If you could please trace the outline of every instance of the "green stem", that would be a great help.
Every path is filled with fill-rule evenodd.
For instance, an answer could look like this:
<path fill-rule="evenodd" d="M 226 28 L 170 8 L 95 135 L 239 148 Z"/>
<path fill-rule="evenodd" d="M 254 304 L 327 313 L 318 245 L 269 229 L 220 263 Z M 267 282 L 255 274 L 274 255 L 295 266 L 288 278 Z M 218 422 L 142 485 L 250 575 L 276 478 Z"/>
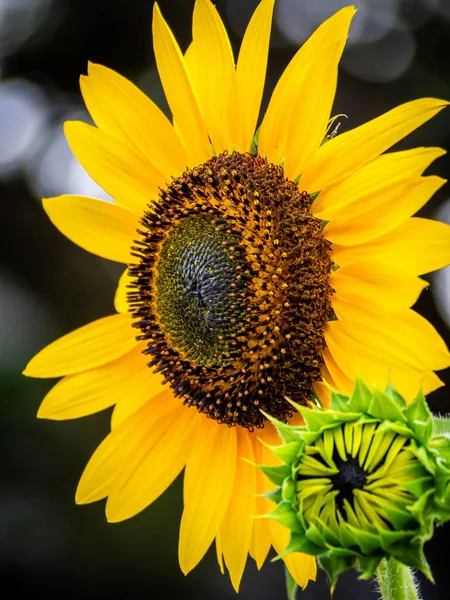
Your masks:
<path fill-rule="evenodd" d="M 389 561 L 383 559 L 377 570 L 377 575 L 379 590 L 381 594 L 382 600 L 420 600 L 418 585 L 410 568 L 390 557 Z"/>

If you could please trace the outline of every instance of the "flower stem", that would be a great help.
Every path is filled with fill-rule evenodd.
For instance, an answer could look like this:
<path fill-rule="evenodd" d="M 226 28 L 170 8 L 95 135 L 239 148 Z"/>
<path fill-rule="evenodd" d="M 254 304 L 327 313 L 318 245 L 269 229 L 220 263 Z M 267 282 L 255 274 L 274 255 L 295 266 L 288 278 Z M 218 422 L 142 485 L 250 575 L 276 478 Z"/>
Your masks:
<path fill-rule="evenodd" d="M 377 575 L 379 590 L 381 594 L 382 600 L 420 600 L 418 585 L 410 568 L 392 558 L 388 560 L 383 559 L 380 564 L 377 570 Z"/>

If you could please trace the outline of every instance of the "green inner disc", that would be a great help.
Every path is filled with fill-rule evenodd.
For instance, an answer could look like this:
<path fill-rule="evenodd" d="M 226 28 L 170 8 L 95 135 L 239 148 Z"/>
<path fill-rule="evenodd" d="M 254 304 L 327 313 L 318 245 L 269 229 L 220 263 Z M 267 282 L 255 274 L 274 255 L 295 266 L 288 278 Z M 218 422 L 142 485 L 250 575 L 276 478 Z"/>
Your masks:
<path fill-rule="evenodd" d="M 171 344 L 183 357 L 199 366 L 219 367 L 229 364 L 234 358 L 232 339 L 242 324 L 244 316 L 243 300 L 241 294 L 245 295 L 246 283 L 242 275 L 242 268 L 245 264 L 245 259 L 239 251 L 239 236 L 226 229 L 226 223 L 210 215 L 196 215 L 181 220 L 168 234 L 159 254 L 155 287 L 155 300 L 159 320 Z"/>

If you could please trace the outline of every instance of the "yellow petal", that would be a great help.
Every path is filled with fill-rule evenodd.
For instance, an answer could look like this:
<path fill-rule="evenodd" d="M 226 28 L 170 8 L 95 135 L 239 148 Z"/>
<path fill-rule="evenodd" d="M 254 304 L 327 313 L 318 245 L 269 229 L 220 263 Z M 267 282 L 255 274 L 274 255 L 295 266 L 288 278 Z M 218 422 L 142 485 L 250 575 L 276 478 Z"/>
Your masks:
<path fill-rule="evenodd" d="M 23 373 L 27 376 L 43 378 L 61 376 L 75 373 L 105 364 L 125 354 L 137 345 L 134 332 L 131 326 L 131 320 L 129 315 L 118 315 L 118 314 L 99 319 L 60 338 L 43 349 L 29 362 Z"/>
<path fill-rule="evenodd" d="M 77 488 L 75 500 L 79 504 L 84 504 L 97 501 L 107 496 L 111 491 L 116 473 L 119 459 L 126 450 L 129 440 L 133 438 L 135 426 L 151 415 L 147 407 L 142 407 L 141 411 L 136 413 L 119 427 L 108 435 L 98 447 L 92 456 L 84 470 Z"/>
<path fill-rule="evenodd" d="M 339 321 L 334 321 L 327 324 L 325 331 L 326 346 L 337 365 L 348 378 L 354 382 L 358 375 L 369 385 L 373 385 L 384 390 L 389 380 L 389 373 L 392 366 L 387 361 L 383 354 L 383 349 L 373 344 L 370 339 L 363 338 L 364 331 L 356 333 L 360 333 L 359 342 L 352 337 L 349 332 L 355 333 L 355 324 Z"/>
<path fill-rule="evenodd" d="M 261 126 L 259 138 L 259 154 L 275 164 L 279 163 L 286 155 L 286 145 L 292 122 L 292 118 L 299 92 L 303 89 L 305 94 L 310 92 L 303 87 L 303 81 L 310 64 L 315 58 L 320 57 L 324 46 L 332 45 L 337 42 L 341 53 L 345 44 L 350 22 L 356 11 L 353 7 L 344 7 L 321 25 L 297 52 L 283 73 L 274 90 Z"/>
<path fill-rule="evenodd" d="M 324 409 L 328 409 L 330 406 L 331 396 L 330 391 L 327 385 L 322 382 L 314 382 L 313 385 L 313 389 L 319 400 L 321 404 Z M 337 389 L 337 387 L 332 381 L 327 381 L 328 385 L 332 385 L 333 389 Z"/>
<path fill-rule="evenodd" d="M 153 389 L 158 390 L 160 385 L 160 377 L 151 373 L 142 354 L 142 345 L 140 345 L 123 356 L 113 361 L 90 370 L 66 376 L 52 388 L 43 401 L 38 412 L 38 417 L 59 420 L 76 418 L 100 411 L 120 401 L 125 397 L 131 402 L 137 398 L 150 398 Z"/>
<path fill-rule="evenodd" d="M 195 409 L 184 406 L 180 400 L 174 398 L 169 403 L 165 400 L 172 391 L 167 390 L 157 403 L 165 405 L 156 407 L 157 402 L 153 402 L 155 409 L 151 416 L 151 427 L 148 421 L 135 431 L 133 437 L 126 446 L 126 451 L 119 462 L 113 486 L 106 505 L 106 514 L 109 522 L 118 522 L 131 517 L 143 510 L 164 492 L 183 469 L 189 457 L 195 438 L 195 429 L 200 417 Z"/>
<path fill-rule="evenodd" d="M 229 503 L 235 482 L 236 460 L 236 428 L 230 428 L 219 425 L 214 421 L 204 418 L 201 422 L 192 452 L 186 466 L 184 482 L 184 508 L 180 528 L 179 551 L 179 559 L 181 570 L 186 574 L 195 567 L 207 551 L 218 531 Z"/>
<path fill-rule="evenodd" d="M 248 25 L 242 41 L 236 68 L 235 113 L 235 146 L 237 151 L 245 153 L 250 150 L 258 119 L 265 80 L 273 9 L 275 0 L 262 0 L 258 5 Z"/>
<path fill-rule="evenodd" d="M 108 202 L 80 196 L 61 196 L 43 200 L 43 206 L 52 223 L 70 240 L 86 250 L 104 258 L 124 263 L 131 262 L 130 249 L 136 234 L 137 221 L 136 217 L 124 209 Z"/>
<path fill-rule="evenodd" d="M 408 369 L 402 369 L 398 367 L 393 367 L 390 372 L 390 380 L 395 389 L 400 393 L 408 404 L 413 401 L 420 391 L 427 395 L 444 385 L 444 384 L 435 373 L 429 371 L 423 372 L 412 371 Z"/>
<path fill-rule="evenodd" d="M 225 150 L 231 151 L 233 147 L 231 112 L 231 102 L 234 90 L 234 79 L 235 71 L 233 54 L 226 30 L 214 5 L 208 0 L 196 0 L 193 15 L 193 42 L 191 46 L 192 58 L 196 63 L 196 71 L 200 76 L 195 79 L 195 93 L 214 149 L 217 154 Z"/>
<path fill-rule="evenodd" d="M 342 52 L 342 45 L 340 41 L 325 47 L 311 63 L 308 68 L 297 96 L 290 123 L 290 129 L 288 134 L 284 167 L 286 176 L 291 179 L 297 178 L 311 157 L 315 154 L 325 137 L 336 90 L 338 65 Z"/>
<path fill-rule="evenodd" d="M 385 327 L 380 325 L 380 331 L 374 329 L 358 323 L 345 321 L 335 321 L 327 324 L 325 332 L 326 344 L 336 362 L 349 378 L 354 379 L 358 376 L 368 383 L 382 389 L 386 387 L 393 373 L 401 374 L 401 379 L 396 379 L 400 385 L 399 392 L 408 394 L 408 390 L 401 383 L 409 377 L 419 381 L 428 392 L 439 387 L 440 381 L 433 372 L 427 369 L 427 364 L 423 357 L 418 357 L 416 349 L 410 347 L 409 340 L 404 340 L 396 335 L 396 331 L 388 331 Z"/>
<path fill-rule="evenodd" d="M 122 313 L 128 312 L 129 308 L 127 300 L 127 294 L 130 290 L 131 283 L 134 278 L 131 278 L 128 274 L 128 269 L 125 269 L 121 276 L 119 280 L 114 299 L 114 306 L 117 312 Z"/>
<path fill-rule="evenodd" d="M 322 191 L 312 205 L 312 212 L 317 218 L 325 220 L 339 219 L 344 213 L 353 217 L 384 204 L 381 198 L 393 188 L 407 182 L 410 178 L 419 176 L 435 160 L 447 152 L 439 148 L 421 148 L 385 154 L 375 159 L 352 174 L 339 183 Z"/>
<path fill-rule="evenodd" d="M 435 115 L 448 105 L 447 101 L 431 98 L 424 98 L 403 104 L 380 116 L 354 129 L 339 135 L 323 144 L 306 166 L 302 174 L 300 187 L 311 193 L 317 192 L 328 186 L 335 184 L 375 158 Z"/>
<path fill-rule="evenodd" d="M 283 560 L 289 572 L 298 585 L 303 589 L 306 587 L 309 581 L 315 581 L 317 570 L 316 561 L 315 557 L 299 552 L 295 552 L 287 555 L 283 556 Z M 281 554 L 288 545 L 290 534 L 288 529 L 280 523 L 272 519 L 270 521 L 272 537 L 272 543 L 277 553 Z"/>
<path fill-rule="evenodd" d="M 416 357 L 418 366 L 422 369 L 438 370 L 447 368 L 450 364 L 450 354 L 444 341 L 434 327 L 423 317 L 414 311 L 408 308 L 389 313 L 379 308 L 370 307 L 367 303 L 359 303 L 339 298 L 333 297 L 333 306 L 338 318 L 384 332 L 394 338 L 391 343 L 394 347 L 399 344 L 406 344 L 410 353 Z"/>
<path fill-rule="evenodd" d="M 336 389 L 345 394 L 349 394 L 352 392 L 354 385 L 354 381 L 348 377 L 346 375 L 339 367 L 327 347 L 322 351 L 322 355 L 325 363 L 325 366 L 333 381 L 335 389 Z"/>
<path fill-rule="evenodd" d="M 163 18 L 156 2 L 153 11 L 153 41 L 155 57 L 159 73 L 166 97 L 179 131 L 186 151 L 189 166 L 197 165 L 206 161 L 211 155 L 210 146 L 204 122 L 196 100 L 180 49 L 172 33 Z"/>
<path fill-rule="evenodd" d="M 411 218 L 395 229 L 381 237 L 359 245 L 347 246 L 333 245 L 333 259 L 335 263 L 342 266 L 356 260 L 360 261 L 376 255 L 381 260 L 396 262 L 413 275 L 420 275 L 450 265 L 450 225 L 435 221 L 419 218 Z"/>
<path fill-rule="evenodd" d="M 266 519 L 254 519 L 251 542 L 250 543 L 249 553 L 255 561 L 258 569 L 260 569 L 266 559 L 271 546 L 271 533 L 269 521 Z M 262 515 L 266 515 L 273 510 L 273 504 L 266 498 L 261 495 L 274 488 L 272 483 L 268 480 L 260 469 L 256 469 L 256 483 L 255 516 Z M 251 434 L 251 440 L 253 445 L 254 457 L 254 462 L 258 465 L 264 463 L 262 442 L 258 438 L 264 439 L 267 435 L 267 430 L 273 426 L 266 424 L 263 431 Z"/>
<path fill-rule="evenodd" d="M 232 585 L 237 593 L 244 570 L 249 550 L 253 526 L 253 518 L 255 514 L 256 470 L 254 463 L 253 447 L 249 437 L 249 433 L 244 429 L 238 428 L 236 432 L 237 438 L 237 461 L 234 487 L 229 504 L 221 525 L 220 532 L 221 543 L 224 560 L 229 572 Z"/>
<path fill-rule="evenodd" d="M 117 145 L 126 146 L 137 152 L 153 165 L 156 165 L 167 180 L 183 172 L 186 165 L 186 155 L 182 145 L 171 123 L 155 103 L 129 81 L 114 71 L 98 64 L 88 63 L 88 77 L 81 77 L 80 83 L 82 92 L 87 108 L 98 127 L 116 138 Z"/>
<path fill-rule="evenodd" d="M 142 216 L 148 205 L 158 198 L 159 187 L 164 187 L 166 179 L 156 168 L 133 149 L 120 145 L 114 137 L 104 131 L 82 122 L 70 121 L 65 123 L 64 130 L 68 142 L 74 154 L 82 165 L 96 182 L 115 199 L 116 203 L 138 216 Z"/>
<path fill-rule="evenodd" d="M 444 179 L 434 176 L 429 176 L 410 180 L 407 184 L 393 188 L 381 198 L 377 207 L 367 212 L 352 218 L 351 216 L 331 221 L 327 224 L 324 230 L 324 236 L 331 242 L 343 245 L 361 244 L 391 231 L 404 222 L 413 214 L 423 207 L 434 194 L 445 183 Z"/>
<path fill-rule="evenodd" d="M 381 308 L 389 312 L 412 306 L 417 300 L 423 289 L 429 285 L 426 281 L 408 273 L 395 264 L 373 258 L 367 258 L 366 260 L 352 263 L 341 267 L 332 273 L 329 279 L 330 285 L 335 291 L 337 296 L 349 302 L 354 301 L 369 307 Z"/>

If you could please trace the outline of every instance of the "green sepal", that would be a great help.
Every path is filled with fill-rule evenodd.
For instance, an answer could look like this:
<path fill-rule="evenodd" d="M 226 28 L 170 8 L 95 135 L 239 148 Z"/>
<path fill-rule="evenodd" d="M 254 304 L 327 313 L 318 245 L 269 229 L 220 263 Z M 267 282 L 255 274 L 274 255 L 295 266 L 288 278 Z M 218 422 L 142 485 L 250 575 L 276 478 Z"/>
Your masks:
<path fill-rule="evenodd" d="M 284 445 L 275 447 L 269 447 L 273 454 L 279 458 L 283 463 L 288 464 L 292 464 L 298 456 L 301 448 L 305 443 L 298 438 L 297 437 L 297 441 L 289 442 Z"/>
<path fill-rule="evenodd" d="M 371 415 L 383 421 L 386 420 L 395 422 L 396 421 L 408 421 L 404 413 L 393 398 L 377 389 L 373 389 L 372 397 L 367 412 Z"/>
<path fill-rule="evenodd" d="M 348 524 L 348 530 L 352 532 L 355 541 L 361 550 L 363 554 L 368 555 L 372 554 L 380 545 L 380 536 L 374 534 L 367 531 L 360 530 Z"/>
<path fill-rule="evenodd" d="M 407 408 L 407 404 L 402 396 L 397 392 L 393 386 L 391 381 L 389 380 L 387 387 L 384 392 L 389 396 L 403 409 Z"/>
<path fill-rule="evenodd" d="M 316 544 L 307 538 L 304 533 L 291 532 L 290 540 L 286 548 L 281 555 L 278 556 L 279 559 L 290 553 L 295 552 L 302 552 L 313 556 L 317 556 L 323 553 L 323 547 Z"/>
<path fill-rule="evenodd" d="M 398 561 L 414 569 L 420 570 L 431 582 L 433 579 L 429 565 L 423 553 L 423 541 L 421 540 L 416 543 L 394 545 L 390 547 L 390 554 Z"/>
<path fill-rule="evenodd" d="M 296 496 L 296 485 L 292 478 L 286 478 L 283 483 L 281 490 L 282 499 L 287 502 L 291 503 L 295 502 Z"/>
<path fill-rule="evenodd" d="M 362 572 L 359 579 L 369 579 L 373 577 L 382 559 L 382 556 L 372 556 L 370 557 L 363 557 L 359 558 L 358 563 L 359 568 Z"/>
<path fill-rule="evenodd" d="M 278 487 L 273 490 L 261 494 L 261 496 L 266 498 L 276 503 L 277 504 L 282 501 L 281 488 L 282 487 Z"/>
<path fill-rule="evenodd" d="M 301 426 L 291 426 L 281 421 L 270 415 L 264 411 L 260 411 L 272 424 L 276 429 L 282 440 L 286 443 L 294 442 L 299 440 L 299 433 L 297 433 L 303 429 Z"/>
<path fill-rule="evenodd" d="M 291 471 L 290 467 L 287 465 L 274 466 L 268 465 L 258 465 L 258 466 L 273 484 L 281 487 L 283 483 L 284 479 L 290 475 Z"/>
<path fill-rule="evenodd" d="M 408 539 L 412 539 L 415 533 L 414 531 L 405 530 L 403 531 L 395 531 L 385 530 L 380 537 L 380 544 L 382 548 L 385 552 L 389 552 L 391 546 Z"/>
<path fill-rule="evenodd" d="M 408 421 L 409 426 L 414 432 L 416 436 L 423 445 L 426 445 L 433 433 L 433 425 L 432 416 L 423 394 L 420 392 L 413 402 L 405 411 L 405 415 Z"/>
<path fill-rule="evenodd" d="M 372 395 L 369 389 L 363 382 L 359 377 L 357 377 L 353 391 L 350 400 L 351 401 L 346 404 L 350 404 L 352 410 L 356 412 L 367 413 L 372 397 Z"/>
<path fill-rule="evenodd" d="M 355 566 L 357 561 L 356 556 L 346 555 L 339 555 L 331 551 L 324 554 L 319 557 L 319 562 L 321 566 L 327 574 L 330 580 L 331 593 L 333 592 L 339 576 L 344 572 Z"/>
<path fill-rule="evenodd" d="M 414 436 L 414 434 L 411 430 L 406 423 L 400 422 L 384 421 L 378 426 L 378 431 L 390 431 L 394 432 L 399 435 L 403 436 L 407 438 L 410 438 Z"/>
<path fill-rule="evenodd" d="M 302 406 L 298 409 L 305 421 L 306 427 L 312 432 L 318 432 L 323 430 L 323 429 L 335 426 L 340 423 L 353 421 L 358 419 L 360 415 L 358 413 L 350 412 L 325 411 L 315 408 L 309 408 Z"/>
<path fill-rule="evenodd" d="M 276 507 L 268 516 L 278 521 L 288 528 L 292 532 L 299 533 L 303 533 L 303 529 L 297 519 L 296 511 L 292 507 L 291 503 L 282 500 Z"/>
<path fill-rule="evenodd" d="M 345 412 L 349 411 L 349 397 L 331 388 L 330 389 L 330 409 L 338 411 Z"/>

